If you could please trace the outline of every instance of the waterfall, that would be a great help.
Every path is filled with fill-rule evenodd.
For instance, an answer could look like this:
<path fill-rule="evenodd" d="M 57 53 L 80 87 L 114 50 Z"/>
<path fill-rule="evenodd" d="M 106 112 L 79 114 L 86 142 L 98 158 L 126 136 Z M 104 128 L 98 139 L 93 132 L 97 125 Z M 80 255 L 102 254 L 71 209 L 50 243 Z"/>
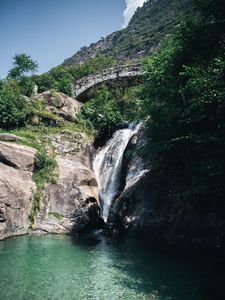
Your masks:
<path fill-rule="evenodd" d="M 93 164 L 94 170 L 97 177 L 99 188 L 99 194 L 103 205 L 103 209 L 102 214 L 104 220 L 107 221 L 108 216 L 111 204 L 115 197 L 117 196 L 120 185 L 121 174 L 122 168 L 122 163 L 123 155 L 129 141 L 134 134 L 139 130 L 140 124 L 136 125 L 134 123 L 130 123 L 129 128 L 119 130 L 114 133 L 113 137 L 109 140 L 105 146 L 98 151 Z"/>

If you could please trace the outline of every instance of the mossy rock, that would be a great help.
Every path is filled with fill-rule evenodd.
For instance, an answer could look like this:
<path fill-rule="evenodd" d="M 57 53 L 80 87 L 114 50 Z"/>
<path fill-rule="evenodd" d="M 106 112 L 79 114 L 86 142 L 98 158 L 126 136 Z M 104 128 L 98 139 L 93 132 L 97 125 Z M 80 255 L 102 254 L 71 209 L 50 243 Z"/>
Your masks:
<path fill-rule="evenodd" d="M 65 102 L 62 96 L 63 95 L 59 95 L 61 94 L 57 92 L 52 92 L 51 103 L 51 105 L 56 107 L 57 108 L 61 108 L 64 104 Z"/>

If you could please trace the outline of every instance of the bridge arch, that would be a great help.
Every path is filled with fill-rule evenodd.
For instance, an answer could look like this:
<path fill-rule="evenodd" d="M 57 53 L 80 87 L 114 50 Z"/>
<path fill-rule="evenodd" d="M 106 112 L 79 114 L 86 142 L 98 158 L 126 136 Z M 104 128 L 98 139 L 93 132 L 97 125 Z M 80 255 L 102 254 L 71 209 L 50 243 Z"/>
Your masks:
<path fill-rule="evenodd" d="M 124 84 L 129 86 L 133 84 L 136 84 L 141 81 L 141 80 L 143 73 L 142 68 L 140 64 L 131 65 L 128 65 L 117 67 L 106 69 L 99 73 L 82 78 L 74 83 L 74 95 L 76 99 L 82 102 L 84 102 L 88 100 L 88 94 L 91 89 L 103 83 L 114 81 L 112 82 L 124 82 L 126 83 Z"/>

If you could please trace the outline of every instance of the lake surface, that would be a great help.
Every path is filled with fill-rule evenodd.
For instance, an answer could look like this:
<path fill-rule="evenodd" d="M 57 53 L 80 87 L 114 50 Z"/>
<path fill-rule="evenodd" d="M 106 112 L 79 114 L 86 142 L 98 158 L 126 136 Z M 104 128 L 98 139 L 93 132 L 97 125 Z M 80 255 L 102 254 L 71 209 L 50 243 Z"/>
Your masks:
<path fill-rule="evenodd" d="M 104 237 L 89 237 L 81 239 L 74 239 L 68 236 L 49 235 L 47 236 L 26 236 L 13 238 L 0 242 L 0 299 L 24 299 L 58 299 L 62 300 L 71 299 L 115 300 L 162 299 L 170 300 L 223 299 L 218 297 L 218 288 L 223 279 L 219 269 L 216 263 L 209 263 L 208 259 L 170 254 L 163 251 L 144 246 L 138 241 L 131 240 L 121 241 L 113 241 Z"/>

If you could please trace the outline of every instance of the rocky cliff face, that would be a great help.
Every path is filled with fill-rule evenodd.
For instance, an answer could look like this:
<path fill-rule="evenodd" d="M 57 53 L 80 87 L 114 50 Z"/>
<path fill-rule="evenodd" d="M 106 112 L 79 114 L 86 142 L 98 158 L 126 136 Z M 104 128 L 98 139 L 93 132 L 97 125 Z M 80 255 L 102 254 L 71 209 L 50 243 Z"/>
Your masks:
<path fill-rule="evenodd" d="M 79 146 L 73 141 L 82 139 L 77 136 L 72 137 L 71 134 L 68 138 L 68 132 L 64 132 L 59 135 L 48 137 L 55 149 L 57 156 L 58 171 L 59 177 L 57 183 L 50 183 L 44 190 L 42 203 L 40 211 L 33 227 L 35 230 L 53 233 L 66 233 L 70 232 L 77 233 L 86 232 L 93 229 L 101 228 L 104 223 L 100 217 L 100 211 L 98 193 L 98 187 L 95 175 L 92 169 L 92 164 L 91 160 L 92 154 L 92 149 L 90 145 L 82 146 L 78 152 Z"/>
<path fill-rule="evenodd" d="M 124 166 L 124 172 L 126 172 L 125 188 L 113 204 L 110 211 L 108 222 L 110 232 L 114 234 L 122 234 L 141 235 L 151 240 L 173 246 L 182 247 L 186 249 L 222 250 L 225 246 L 225 225 L 224 212 L 214 212 L 214 211 L 202 213 L 195 209 L 187 209 L 179 203 L 170 195 L 164 193 L 164 186 L 165 182 L 160 182 L 158 174 L 154 174 L 151 168 L 151 163 L 140 155 L 140 149 L 146 141 L 142 133 L 135 137 L 136 141 L 131 142 L 128 146 L 127 151 L 133 150 L 133 155 L 131 160 L 125 161 Z"/>
<path fill-rule="evenodd" d="M 32 179 L 32 172 L 34 168 L 35 162 L 36 150 L 32 148 L 25 146 L 13 144 L 6 142 L 0 142 L 0 240 L 12 236 L 26 234 L 30 226 L 29 214 L 32 206 L 32 202 L 36 187 Z"/>
<path fill-rule="evenodd" d="M 58 134 L 49 135 L 48 139 L 55 151 L 58 168 L 58 178 L 56 182 L 48 184 L 44 187 L 40 210 L 33 225 L 29 218 L 36 189 L 35 184 L 32 179 L 32 173 L 35 172 L 37 151 L 33 148 L 13 143 L 19 139 L 14 135 L 0 135 L 1 139 L 8 141 L 0 141 L 0 240 L 12 236 L 30 233 L 84 233 L 93 229 L 104 228 L 104 223 L 100 216 L 100 207 L 96 177 L 92 169 L 92 155 L 93 151 L 90 145 L 85 146 L 79 143 L 82 138 L 82 133 L 62 131 Z M 114 234 L 121 234 L 142 235 L 152 240 L 180 247 L 202 249 L 224 249 L 225 225 L 224 214 L 212 211 L 207 213 L 199 213 L 195 210 L 187 210 L 168 195 L 159 192 L 163 184 L 153 172 L 149 161 L 139 153 L 145 142 L 145 137 L 142 129 L 133 137 L 128 145 L 123 158 L 123 190 L 113 203 L 109 212 L 108 225 L 110 232 Z"/>
<path fill-rule="evenodd" d="M 12 142 L 0 142 L 0 240 L 12 236 L 30 233 L 79 233 L 102 227 L 104 223 L 100 217 L 100 211 L 97 184 L 91 161 L 92 149 L 89 145 L 82 145 L 80 142 L 83 138 L 82 134 L 63 131 L 59 134 L 49 136 L 49 145 L 54 148 L 58 169 L 58 180 L 54 183 L 47 184 L 43 190 L 40 210 L 33 224 L 29 218 L 31 211 L 36 190 L 36 186 L 32 178 L 33 173 L 36 167 L 36 159 L 37 151 L 30 147 L 16 144 Z M 14 141 L 20 139 L 13 135 L 2 135 L 2 139 Z"/>

